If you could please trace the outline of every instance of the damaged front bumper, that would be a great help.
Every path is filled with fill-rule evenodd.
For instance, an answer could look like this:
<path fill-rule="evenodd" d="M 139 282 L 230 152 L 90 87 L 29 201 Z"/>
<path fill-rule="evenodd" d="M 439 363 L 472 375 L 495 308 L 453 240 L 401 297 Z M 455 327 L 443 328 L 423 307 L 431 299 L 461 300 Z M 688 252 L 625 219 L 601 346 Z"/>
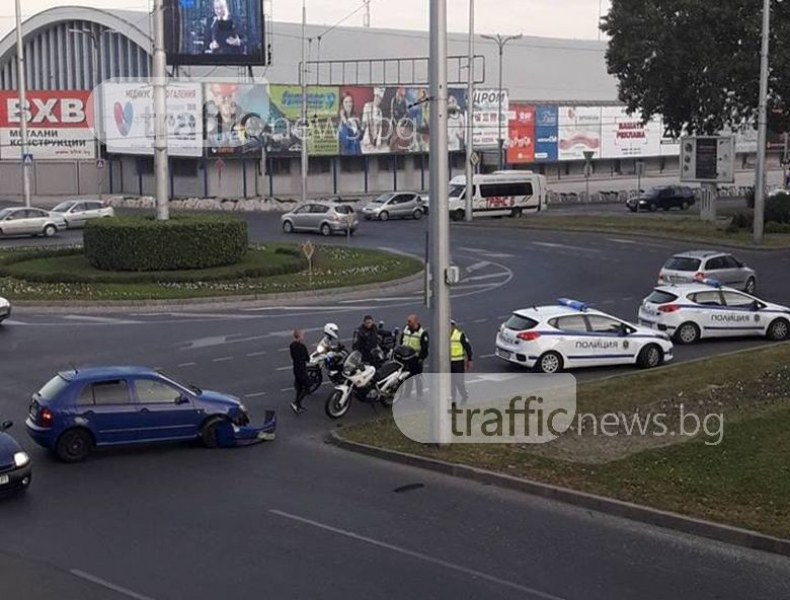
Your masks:
<path fill-rule="evenodd" d="M 249 424 L 241 425 L 226 421 L 216 429 L 217 436 L 217 441 L 220 447 L 224 448 L 228 448 L 251 445 L 274 440 L 276 435 L 277 419 L 275 411 L 270 410 L 265 412 L 264 423 L 261 427 L 256 427 Z"/>

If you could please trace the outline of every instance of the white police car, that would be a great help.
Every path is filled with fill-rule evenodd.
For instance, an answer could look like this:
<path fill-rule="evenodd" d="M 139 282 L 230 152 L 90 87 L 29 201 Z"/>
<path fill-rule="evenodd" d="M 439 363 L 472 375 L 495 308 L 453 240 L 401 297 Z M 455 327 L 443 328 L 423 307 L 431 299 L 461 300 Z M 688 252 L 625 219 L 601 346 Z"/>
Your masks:
<path fill-rule="evenodd" d="M 722 286 L 718 281 L 707 279 L 700 283 L 659 286 L 644 300 L 639 310 L 639 324 L 671 334 L 678 343 L 691 344 L 702 338 L 746 336 L 764 336 L 777 342 L 790 338 L 790 308 L 768 302 L 733 288 Z"/>
<path fill-rule="evenodd" d="M 555 373 L 565 369 L 584 367 L 635 364 L 642 368 L 656 367 L 673 358 L 673 346 L 669 335 L 637 326 L 592 308 L 581 302 L 562 298 L 556 305 L 533 307 L 515 311 L 507 322 L 501 325 L 496 341 L 496 355 L 505 361 L 535 369 L 543 373 Z"/>

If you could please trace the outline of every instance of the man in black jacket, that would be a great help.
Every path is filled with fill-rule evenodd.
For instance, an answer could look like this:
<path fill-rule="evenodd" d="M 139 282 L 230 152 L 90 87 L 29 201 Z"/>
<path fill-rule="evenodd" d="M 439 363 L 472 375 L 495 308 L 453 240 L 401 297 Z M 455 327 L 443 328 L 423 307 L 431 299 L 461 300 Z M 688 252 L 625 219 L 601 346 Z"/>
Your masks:
<path fill-rule="evenodd" d="M 378 330 L 372 316 L 366 315 L 361 326 L 356 331 L 354 335 L 354 340 L 352 349 L 361 353 L 363 362 L 370 364 L 374 362 L 373 357 L 373 352 L 379 345 L 379 341 Z"/>
<path fill-rule="evenodd" d="M 290 346 L 290 352 L 293 364 L 294 384 L 296 395 L 295 401 L 291 403 L 291 407 L 297 415 L 307 411 L 302 405 L 303 399 L 307 396 L 309 387 L 309 380 L 307 366 L 310 359 L 309 351 L 304 343 L 304 335 L 302 330 L 296 329 L 293 333 L 293 340 Z"/>

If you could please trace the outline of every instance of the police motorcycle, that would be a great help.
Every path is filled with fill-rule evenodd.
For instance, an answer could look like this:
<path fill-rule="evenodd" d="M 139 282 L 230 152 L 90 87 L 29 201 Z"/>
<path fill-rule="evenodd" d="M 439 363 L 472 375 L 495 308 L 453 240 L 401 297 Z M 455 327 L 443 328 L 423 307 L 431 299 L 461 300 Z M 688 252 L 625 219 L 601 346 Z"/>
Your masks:
<path fill-rule="evenodd" d="M 310 356 L 307 368 L 309 382 L 308 393 L 313 393 L 323 384 L 323 373 L 325 369 L 331 382 L 335 384 L 342 383 L 343 379 L 341 375 L 343 364 L 350 353 L 339 340 L 339 327 L 333 323 L 327 323 L 324 327 L 324 335 L 316 349 Z"/>
<path fill-rule="evenodd" d="M 403 382 L 412 376 L 411 366 L 416 358 L 416 351 L 409 346 L 401 345 L 393 347 L 385 361 L 378 367 L 364 363 L 360 351 L 353 351 L 344 362 L 342 373 L 345 382 L 336 386 L 326 401 L 325 412 L 332 419 L 338 419 L 344 416 L 350 409 L 352 398 L 374 406 L 377 401 L 386 407 L 391 407 L 394 402 L 397 391 Z"/>

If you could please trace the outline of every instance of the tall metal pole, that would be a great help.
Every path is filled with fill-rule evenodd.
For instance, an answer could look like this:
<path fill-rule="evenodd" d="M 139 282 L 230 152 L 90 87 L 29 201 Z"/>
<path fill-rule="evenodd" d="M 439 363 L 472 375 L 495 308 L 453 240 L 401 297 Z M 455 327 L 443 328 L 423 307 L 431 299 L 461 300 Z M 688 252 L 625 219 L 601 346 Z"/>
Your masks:
<path fill-rule="evenodd" d="M 163 0 L 154 0 L 154 13 L 153 17 L 154 27 L 154 54 L 153 61 L 155 138 L 154 142 L 155 158 L 155 171 L 157 216 L 157 220 L 169 220 L 169 209 L 167 127 L 166 115 L 167 105 L 166 99 L 167 87 L 166 58 L 164 47 L 164 23 Z"/>
<path fill-rule="evenodd" d="M 468 74 L 467 107 L 466 163 L 465 221 L 472 221 L 473 203 L 473 194 L 474 168 L 472 164 L 473 146 L 474 89 L 474 30 L 475 4 L 474 0 L 469 0 L 469 29 L 468 52 Z"/>
<path fill-rule="evenodd" d="M 29 170 L 30 166 L 26 160 L 28 153 L 28 140 L 27 127 L 28 111 L 26 95 L 26 86 L 25 63 L 21 15 L 21 0 L 16 0 L 15 7 L 16 29 L 17 63 L 17 81 L 19 102 L 20 120 L 21 144 L 22 173 L 23 177 L 23 194 L 26 207 L 31 207 L 31 202 L 30 175 Z"/>
<path fill-rule="evenodd" d="M 301 111 L 301 197 L 302 203 L 306 202 L 307 194 L 307 182 L 309 163 L 308 153 L 307 100 L 308 91 L 307 84 L 307 73 L 305 48 L 307 15 L 306 0 L 302 1 L 302 40 L 301 83 L 301 94 L 302 98 Z"/>
<path fill-rule="evenodd" d="M 504 169 L 503 152 L 504 141 L 502 137 L 502 102 L 503 80 L 503 75 L 502 71 L 503 65 L 503 60 L 504 42 L 500 42 L 499 49 L 499 74 L 498 97 L 498 112 L 497 116 L 498 124 L 498 146 L 499 150 L 498 163 L 498 169 L 500 170 Z"/>
<path fill-rule="evenodd" d="M 449 169 L 447 115 L 448 102 L 447 77 L 447 11 L 446 0 L 430 0 L 430 101 L 432 105 L 430 112 L 430 186 L 432 213 L 430 221 L 430 259 L 432 300 L 431 329 L 435 342 L 431 355 L 431 372 L 437 374 L 439 387 L 433 391 L 433 402 L 434 432 L 438 435 L 437 442 L 449 442 L 449 430 L 446 417 L 449 406 L 450 380 L 450 301 L 447 277 L 450 263 L 449 216 L 449 190 L 448 173 Z"/>
<path fill-rule="evenodd" d="M 762 244 L 764 236 L 764 214 L 766 175 L 767 116 L 768 74 L 769 37 L 770 33 L 770 0 L 764 0 L 763 7 L 761 58 L 761 65 L 758 116 L 758 130 L 757 167 L 755 187 L 753 238 L 756 244 Z"/>
<path fill-rule="evenodd" d="M 103 197 L 103 183 L 102 172 L 98 166 L 98 162 L 101 158 L 101 134 L 99 129 L 101 121 L 97 116 L 102 108 L 97 108 L 96 103 L 100 107 L 102 106 L 101 99 L 101 90 L 100 77 L 101 73 L 99 61 L 99 40 L 93 31 L 89 31 L 93 47 L 93 72 L 94 90 L 98 91 L 97 101 L 94 105 L 95 140 L 95 165 L 97 181 L 98 195 L 101 201 Z"/>

